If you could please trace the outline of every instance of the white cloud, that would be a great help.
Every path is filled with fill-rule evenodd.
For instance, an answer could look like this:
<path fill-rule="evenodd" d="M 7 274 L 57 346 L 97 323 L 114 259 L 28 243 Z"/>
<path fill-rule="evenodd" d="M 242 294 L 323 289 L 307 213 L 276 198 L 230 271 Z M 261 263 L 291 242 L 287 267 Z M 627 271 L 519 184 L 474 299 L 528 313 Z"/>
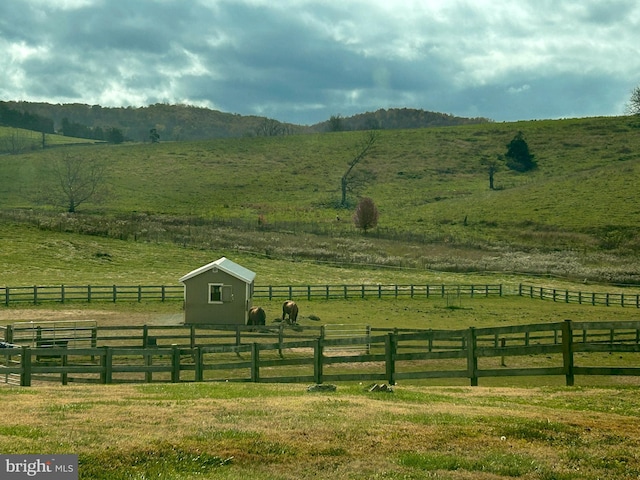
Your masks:
<path fill-rule="evenodd" d="M 0 47 L 6 53 L 0 57 L 0 95 L 5 99 L 142 105 L 159 101 L 205 105 L 242 114 L 261 114 L 299 123 L 314 123 L 337 113 L 346 115 L 388 107 L 412 107 L 463 115 L 471 113 L 500 120 L 585 115 L 621 114 L 631 88 L 640 81 L 640 5 L 634 0 L 521 0 L 397 0 L 287 0 L 202 0 L 194 3 L 177 0 L 62 0 L 25 0 L 0 2 Z"/>

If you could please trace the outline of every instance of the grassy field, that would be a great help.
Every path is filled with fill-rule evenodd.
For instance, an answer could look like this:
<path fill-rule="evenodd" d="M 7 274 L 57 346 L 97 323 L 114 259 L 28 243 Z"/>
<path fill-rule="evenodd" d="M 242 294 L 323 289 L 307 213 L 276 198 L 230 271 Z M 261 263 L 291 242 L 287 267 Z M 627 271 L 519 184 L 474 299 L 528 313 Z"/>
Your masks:
<path fill-rule="evenodd" d="M 0 427 L 0 450 L 4 453 L 76 453 L 80 459 L 80 479 L 127 479 L 308 479 L 313 478 L 384 479 L 501 479 L 512 478 L 554 480 L 636 479 L 640 473 L 640 458 L 638 454 L 640 405 L 635 388 L 496 388 L 396 386 L 393 392 L 369 392 L 366 385 L 340 385 L 335 392 L 308 393 L 305 385 L 251 385 L 224 383 L 206 384 L 82 387 L 53 387 L 37 389 L 0 389 L 0 399 L 12 410 Z"/>
<path fill-rule="evenodd" d="M 615 117 L 479 125 L 462 127 L 381 132 L 375 151 L 362 163 L 375 180 L 359 193 L 373 197 L 381 212 L 379 227 L 365 237 L 351 226 L 351 209 L 338 209 L 339 181 L 359 139 L 359 132 L 317 135 L 114 146 L 103 145 L 57 148 L 0 157 L 0 285 L 175 284 L 181 276 L 224 255 L 256 272 L 258 285 L 351 284 L 503 284 L 510 293 L 521 283 L 571 290 L 639 293 L 640 213 L 636 180 L 640 171 L 640 139 L 635 118 Z M 10 409 L 0 429 L 0 450 L 4 453 L 78 453 L 81 461 L 81 478 L 102 479 L 190 478 L 263 479 L 340 478 L 544 479 L 623 479 L 640 477 L 637 379 L 581 380 L 587 387 L 561 388 L 561 380 L 527 378 L 512 383 L 504 379 L 479 387 L 407 384 L 396 386 L 394 393 L 368 392 L 367 385 L 341 384 L 334 393 L 308 393 L 305 385 L 165 384 L 18 388 L 0 387 L 0 399 Z M 638 320 L 638 309 L 564 304 L 509 295 L 501 298 L 422 299 L 300 300 L 301 324 L 355 323 L 404 328 L 459 328 L 573 320 Z M 145 324 L 181 314 L 182 302 L 0 306 L 0 324 L 27 320 L 94 319 L 103 324 Z M 73 216 L 38 202 L 40 191 L 56 188 L 45 167 L 66 154 L 107 164 L 109 195 L 105 203 L 87 203 Z M 496 175 L 497 190 L 489 191 L 485 161 L 505 152 L 508 141 L 521 130 L 540 167 L 527 175 L 501 170 Z M 281 301 L 263 302 L 269 322 L 279 316 Z"/>
<path fill-rule="evenodd" d="M 157 243 L 170 243 L 202 249 L 236 251 L 280 259 L 405 266 L 451 271 L 511 271 L 550 274 L 594 281 L 638 283 L 638 227 L 640 216 L 636 183 L 640 168 L 640 141 L 635 120 L 631 116 L 492 124 L 415 130 L 381 131 L 376 147 L 360 166 L 370 172 L 372 181 L 359 194 L 373 197 L 380 211 L 379 227 L 365 237 L 356 231 L 350 219 L 352 209 L 338 209 L 340 179 L 360 140 L 361 132 L 135 145 L 72 147 L 33 152 L 0 158 L 2 222 L 36 225 L 46 229 Z M 45 167 L 64 154 L 107 164 L 109 195 L 102 204 L 84 204 L 73 218 L 36 201 L 41 191 L 56 189 Z M 525 175 L 503 170 L 496 174 L 497 190 L 489 191 L 487 169 L 481 162 L 504 153 L 506 144 L 519 131 L 523 132 L 540 168 Z"/>

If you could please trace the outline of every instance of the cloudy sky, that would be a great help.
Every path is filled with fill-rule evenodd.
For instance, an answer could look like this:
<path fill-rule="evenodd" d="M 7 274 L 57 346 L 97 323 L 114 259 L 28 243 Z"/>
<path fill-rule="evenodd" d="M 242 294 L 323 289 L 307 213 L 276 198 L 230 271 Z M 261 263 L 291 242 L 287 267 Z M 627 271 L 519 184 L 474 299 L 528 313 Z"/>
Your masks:
<path fill-rule="evenodd" d="M 346 116 L 382 108 L 407 107 L 466 116 L 483 116 L 499 121 L 623 114 L 632 89 L 640 84 L 640 2 L 636 0 L 2 0 L 0 4 L 0 100 L 15 100 L 96 104 L 107 106 L 143 106 L 159 102 L 198 105 L 241 115 L 256 114 L 300 124 L 313 124 L 338 114 Z"/>

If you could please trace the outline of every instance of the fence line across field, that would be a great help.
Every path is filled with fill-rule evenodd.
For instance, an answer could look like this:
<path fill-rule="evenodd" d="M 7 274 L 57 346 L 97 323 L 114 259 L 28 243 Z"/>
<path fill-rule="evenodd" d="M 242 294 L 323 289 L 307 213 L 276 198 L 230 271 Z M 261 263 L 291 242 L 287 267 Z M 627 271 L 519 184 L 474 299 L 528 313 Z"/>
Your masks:
<path fill-rule="evenodd" d="M 448 306 L 457 306 L 461 298 L 498 297 L 513 295 L 557 302 L 591 305 L 631 307 L 640 308 L 640 293 L 583 292 L 521 284 L 514 287 L 507 287 L 501 284 L 343 284 L 320 284 L 316 285 L 255 285 L 253 298 L 273 300 L 290 298 L 297 300 L 371 298 L 446 298 Z M 16 304 L 66 303 L 71 302 L 101 302 L 184 301 L 184 285 L 63 285 L 35 286 L 0 287 L 0 303 L 5 306 Z"/>
<path fill-rule="evenodd" d="M 71 348 L 55 345 L 46 348 L 3 344 L 0 350 L 0 375 L 6 378 L 18 379 L 21 386 L 31 386 L 32 382 L 53 381 L 62 383 L 183 382 L 223 381 L 285 383 L 355 381 L 387 381 L 393 385 L 396 381 L 443 378 L 452 379 L 468 379 L 472 386 L 477 386 L 480 378 L 534 376 L 564 376 L 567 386 L 574 385 L 575 376 L 640 376 L 638 357 L 640 353 L 640 321 L 578 322 L 567 320 L 563 322 L 454 330 L 399 330 L 370 329 L 370 335 L 355 337 L 323 338 L 321 328 L 257 328 L 236 327 L 223 332 L 218 328 L 200 332 L 191 329 L 189 335 L 176 335 L 174 327 L 144 327 L 141 340 L 147 345 L 111 345 L 99 334 L 96 348 Z M 124 330 L 121 340 L 130 336 L 133 328 Z M 363 347 L 356 355 L 349 348 L 356 345 Z M 158 336 L 150 343 L 150 332 Z M 162 330 L 171 331 L 162 337 Z"/>
<path fill-rule="evenodd" d="M 403 296 L 418 297 L 445 297 L 452 294 L 472 297 L 477 296 L 502 296 L 503 285 L 405 285 L 359 284 L 357 285 L 309 285 L 255 286 L 253 298 L 258 299 L 309 299 L 322 298 L 327 299 L 344 298 L 399 297 Z M 67 285 L 39 286 L 0 287 L 0 296 L 5 306 L 18 303 L 29 303 L 36 304 L 48 302 L 64 303 L 78 301 L 90 302 L 145 301 L 171 301 L 184 299 L 184 286 L 180 285 L 119 285 L 89 285 L 79 286 Z"/>

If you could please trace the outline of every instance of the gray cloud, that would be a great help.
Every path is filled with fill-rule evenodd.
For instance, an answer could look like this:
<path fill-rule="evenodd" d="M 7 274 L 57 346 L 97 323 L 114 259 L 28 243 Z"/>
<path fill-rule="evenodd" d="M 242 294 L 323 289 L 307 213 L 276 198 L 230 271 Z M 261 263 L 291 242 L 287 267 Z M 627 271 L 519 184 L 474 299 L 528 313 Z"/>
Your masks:
<path fill-rule="evenodd" d="M 0 99 L 99 104 L 106 106 L 143 105 L 159 102 L 196 104 L 240 114 L 257 114 L 303 124 L 319 122 L 334 114 L 349 115 L 380 108 L 405 107 L 505 120 L 622 114 L 632 87 L 640 83 L 640 7 L 635 0 L 522 0 L 399 1 L 333 0 L 327 1 L 205 0 L 185 2 L 180 0 L 9 0 L 0 5 Z"/>

